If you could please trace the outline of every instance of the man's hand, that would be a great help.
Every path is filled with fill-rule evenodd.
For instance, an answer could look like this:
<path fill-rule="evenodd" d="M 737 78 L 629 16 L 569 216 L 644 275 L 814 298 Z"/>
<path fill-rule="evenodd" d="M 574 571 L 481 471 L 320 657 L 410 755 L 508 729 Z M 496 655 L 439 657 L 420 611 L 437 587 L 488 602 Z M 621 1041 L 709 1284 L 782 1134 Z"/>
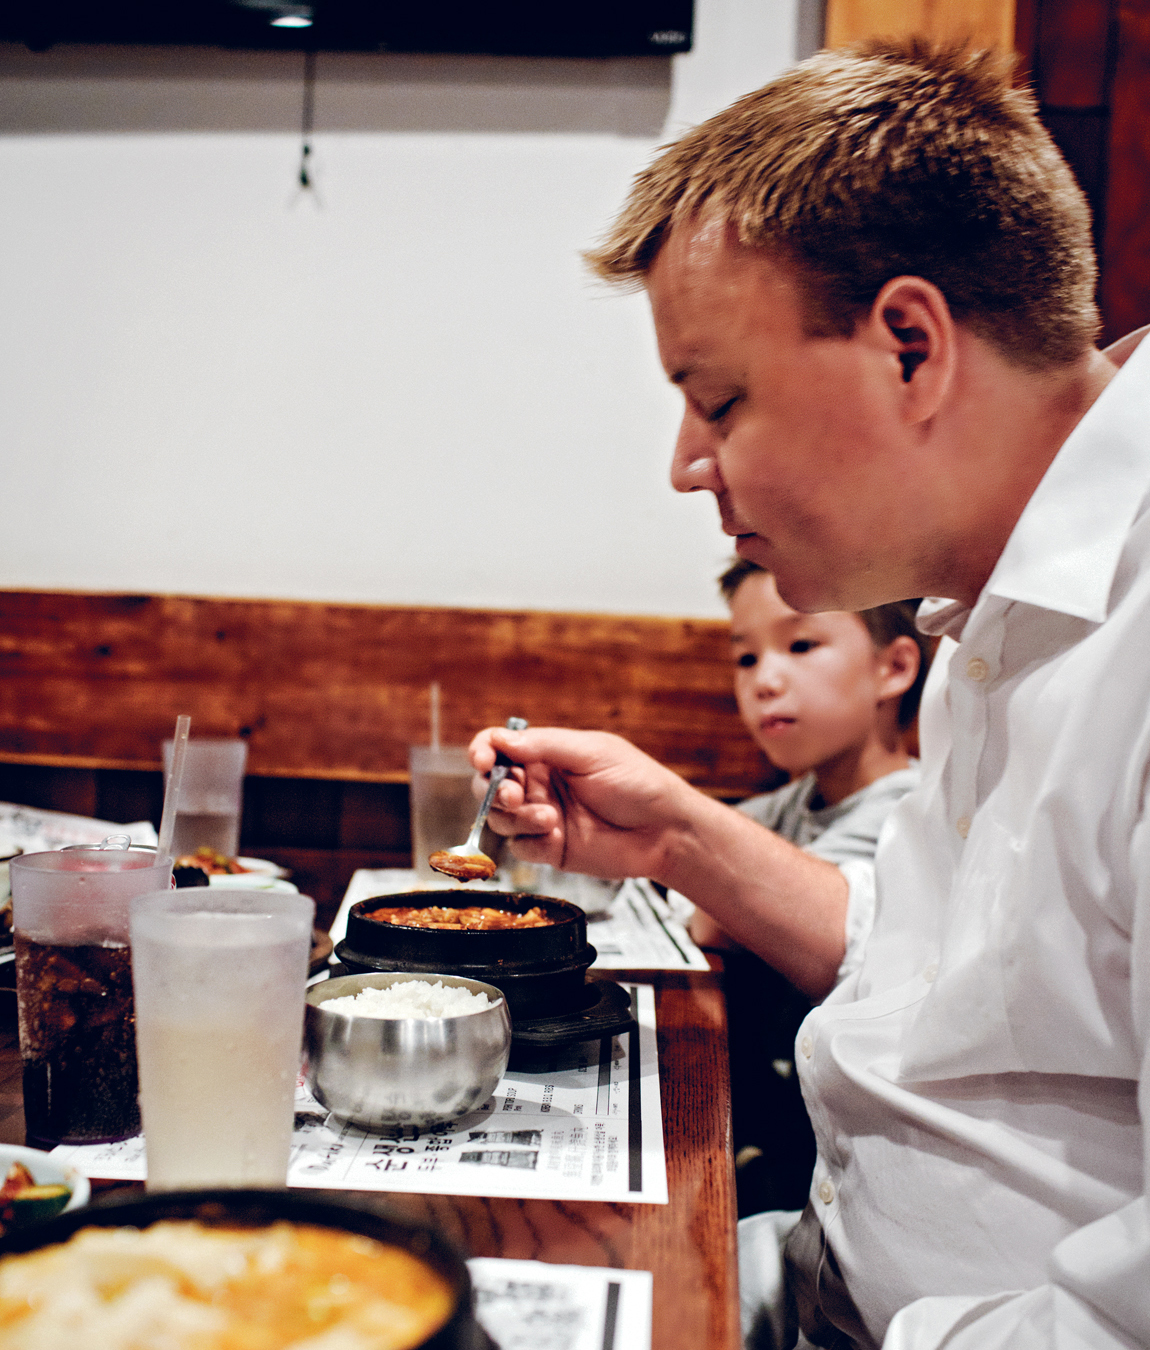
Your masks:
<path fill-rule="evenodd" d="M 524 859 L 601 877 L 647 876 L 681 892 L 712 916 L 731 937 L 758 954 L 815 999 L 831 989 L 844 952 L 847 884 L 836 866 L 809 855 L 742 814 L 702 794 L 622 738 L 604 733 L 541 728 L 516 733 L 492 727 L 476 736 L 470 748 L 472 762 L 480 776 L 489 773 L 499 749 L 516 765 L 500 788 L 489 821 L 496 831 L 513 839 L 514 852 Z"/>
<path fill-rule="evenodd" d="M 567 870 L 613 879 L 629 876 L 660 876 L 665 867 L 668 835 L 683 827 L 692 810 L 691 798 L 702 797 L 680 778 L 622 738 L 606 733 L 544 728 L 517 732 L 492 727 L 477 735 L 470 748 L 472 761 L 480 775 L 490 772 L 498 748 L 516 764 L 498 793 L 488 822 L 496 832 L 514 838 L 516 854 L 526 860 L 545 863 Z"/>

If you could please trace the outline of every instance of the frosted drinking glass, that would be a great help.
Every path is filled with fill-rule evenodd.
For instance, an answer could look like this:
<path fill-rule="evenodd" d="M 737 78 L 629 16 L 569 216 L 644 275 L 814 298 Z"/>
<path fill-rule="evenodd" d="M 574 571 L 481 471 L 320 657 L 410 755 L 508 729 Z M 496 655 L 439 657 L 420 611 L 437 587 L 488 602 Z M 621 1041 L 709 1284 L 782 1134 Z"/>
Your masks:
<path fill-rule="evenodd" d="M 241 739 L 196 738 L 188 741 L 172 844 L 172 854 L 176 858 L 195 853 L 199 847 L 207 847 L 228 857 L 238 854 L 242 803 L 242 788 L 247 756 L 247 742 Z M 165 784 L 172 763 L 173 741 L 163 742 Z"/>
<path fill-rule="evenodd" d="M 285 1185 L 301 1052 L 304 1001 L 315 902 L 301 895 L 211 887 L 187 889 L 142 897 L 133 903 L 131 918 L 132 964 L 148 1189 L 224 1186 L 280 1186 Z"/>
<path fill-rule="evenodd" d="M 171 885 L 172 860 L 143 849 L 70 848 L 15 857 L 10 864 L 13 906 L 19 1038 L 23 1069 L 27 1141 L 37 1146 L 122 1139 L 138 1132 L 137 1074 L 129 943 L 129 906 L 134 896 Z"/>
<path fill-rule="evenodd" d="M 466 747 L 442 746 L 438 747 L 411 747 L 409 756 L 410 778 L 410 811 L 414 868 L 420 879 L 449 888 L 451 880 L 431 868 L 427 859 L 432 852 L 451 848 L 466 841 L 479 806 L 471 791 L 473 773 Z"/>

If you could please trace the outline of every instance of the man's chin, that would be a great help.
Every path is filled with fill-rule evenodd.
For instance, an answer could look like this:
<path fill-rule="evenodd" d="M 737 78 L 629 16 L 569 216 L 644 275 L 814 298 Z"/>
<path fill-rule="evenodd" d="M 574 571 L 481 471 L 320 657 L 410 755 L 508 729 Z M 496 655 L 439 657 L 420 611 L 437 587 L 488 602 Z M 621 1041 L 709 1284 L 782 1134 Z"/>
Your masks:
<path fill-rule="evenodd" d="M 738 556 L 768 570 L 772 570 L 769 544 L 757 534 L 741 534 L 736 537 L 735 550 Z"/>
<path fill-rule="evenodd" d="M 761 566 L 772 573 L 779 596 L 791 608 L 802 613 L 814 613 L 847 608 L 832 588 L 828 588 L 825 575 L 821 573 L 812 576 L 806 572 L 789 568 L 776 556 L 771 560 L 765 560 L 761 555 L 770 551 L 761 547 L 756 553 L 739 550 L 740 556 Z"/>
<path fill-rule="evenodd" d="M 740 558 L 756 564 L 772 574 L 780 598 L 794 610 L 804 613 L 814 613 L 840 610 L 854 612 L 903 598 L 905 594 L 890 586 L 880 591 L 875 584 L 876 578 L 864 575 L 839 579 L 831 567 L 819 564 L 807 555 L 794 560 L 790 554 L 782 555 L 764 537 L 749 533 L 736 536 L 735 551 Z"/>
<path fill-rule="evenodd" d="M 825 574 L 820 571 L 816 576 L 805 575 L 789 567 L 767 540 L 753 533 L 737 535 L 735 549 L 740 558 L 756 564 L 773 575 L 779 594 L 786 604 L 797 611 L 811 613 L 843 608 L 835 595 L 828 593 Z"/>

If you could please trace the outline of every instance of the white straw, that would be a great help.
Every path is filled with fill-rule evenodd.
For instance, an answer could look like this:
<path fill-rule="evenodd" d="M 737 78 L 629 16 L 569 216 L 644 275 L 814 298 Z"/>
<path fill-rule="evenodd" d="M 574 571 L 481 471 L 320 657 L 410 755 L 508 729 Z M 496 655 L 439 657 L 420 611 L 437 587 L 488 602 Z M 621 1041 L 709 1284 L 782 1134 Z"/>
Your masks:
<path fill-rule="evenodd" d="M 173 837 L 190 728 L 190 715 L 180 715 L 177 719 L 175 730 L 171 766 L 165 790 L 164 802 L 158 836 L 157 857 L 169 856 Z"/>
<path fill-rule="evenodd" d="M 430 727 L 431 731 L 430 742 L 432 749 L 438 750 L 440 745 L 440 686 L 438 681 L 433 681 L 430 686 Z"/>

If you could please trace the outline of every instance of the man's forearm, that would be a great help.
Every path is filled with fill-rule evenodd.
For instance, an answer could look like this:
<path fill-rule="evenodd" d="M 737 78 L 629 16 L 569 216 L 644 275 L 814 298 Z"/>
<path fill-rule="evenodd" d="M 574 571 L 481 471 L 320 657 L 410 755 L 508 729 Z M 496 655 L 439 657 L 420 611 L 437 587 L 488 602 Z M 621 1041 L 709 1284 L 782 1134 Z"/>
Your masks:
<path fill-rule="evenodd" d="M 714 800 L 700 797 L 693 801 L 680 826 L 668 831 L 662 875 L 653 878 L 686 896 L 715 919 L 724 930 L 814 998 L 822 998 L 832 989 L 844 952 L 848 885 L 838 867 L 808 854 L 742 814 Z"/>

